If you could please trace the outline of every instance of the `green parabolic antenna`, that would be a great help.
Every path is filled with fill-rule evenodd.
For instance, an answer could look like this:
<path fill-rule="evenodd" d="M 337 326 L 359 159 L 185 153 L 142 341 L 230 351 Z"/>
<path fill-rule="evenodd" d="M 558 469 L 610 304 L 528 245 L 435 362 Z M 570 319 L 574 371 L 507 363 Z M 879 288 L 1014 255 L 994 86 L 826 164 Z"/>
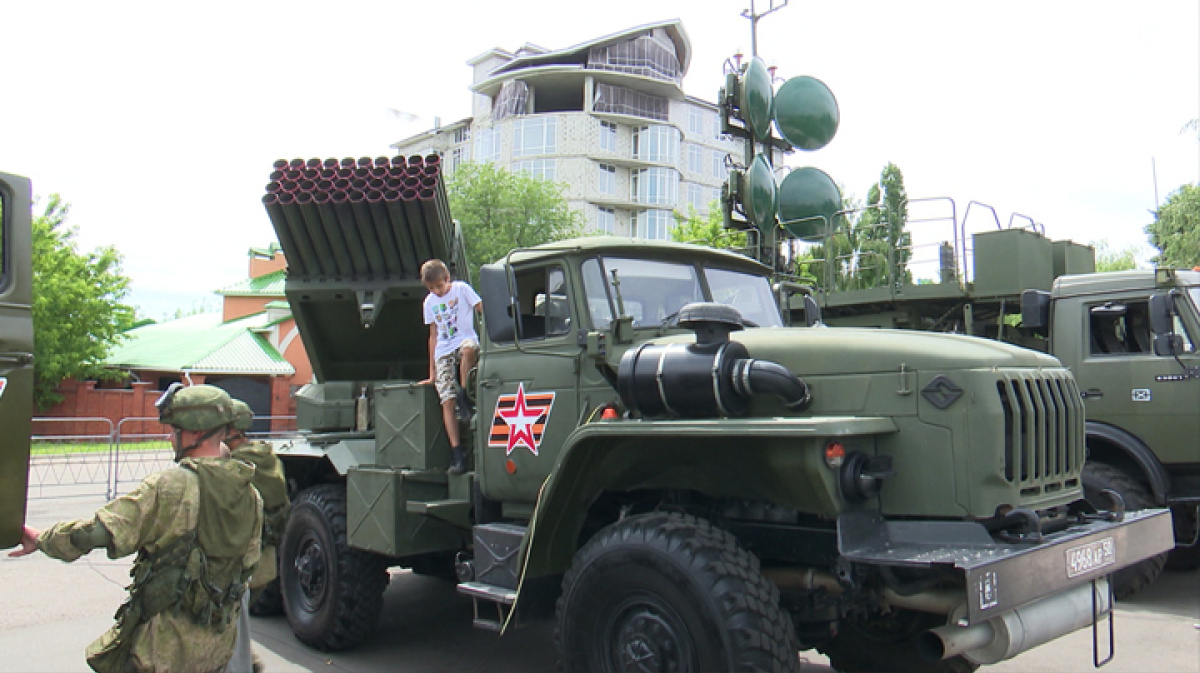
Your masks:
<path fill-rule="evenodd" d="M 748 124 L 752 133 L 757 140 L 761 141 L 768 137 L 772 118 L 773 94 L 771 76 L 764 61 L 759 57 L 753 57 L 749 63 L 741 78 L 739 104 L 742 117 Z"/>
<path fill-rule="evenodd" d="M 762 154 L 757 154 L 746 174 L 746 187 L 747 193 L 744 203 L 747 210 L 747 216 L 755 226 L 764 231 L 769 231 L 773 228 L 777 202 L 777 188 L 773 172 L 769 163 Z"/>
<path fill-rule="evenodd" d="M 803 150 L 817 150 L 827 145 L 836 133 L 840 118 L 836 99 L 823 81 L 807 76 L 798 76 L 790 79 L 781 86 L 774 99 L 774 116 L 781 135 L 794 146 Z"/>
<path fill-rule="evenodd" d="M 825 233 L 827 224 L 841 208 L 841 196 L 838 187 L 826 173 L 817 168 L 807 167 L 791 171 L 778 187 L 778 212 L 780 223 L 796 238 L 808 241 L 820 239 Z"/>

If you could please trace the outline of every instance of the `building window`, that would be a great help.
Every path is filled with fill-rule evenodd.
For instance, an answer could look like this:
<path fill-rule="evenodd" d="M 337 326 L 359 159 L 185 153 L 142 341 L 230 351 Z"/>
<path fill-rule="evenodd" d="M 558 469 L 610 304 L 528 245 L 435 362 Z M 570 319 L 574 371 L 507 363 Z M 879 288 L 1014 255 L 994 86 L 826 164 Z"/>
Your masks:
<path fill-rule="evenodd" d="M 713 115 L 713 133 L 712 137 L 717 140 L 729 140 L 730 135 L 721 133 L 722 121 L 721 115 L 718 113 Z"/>
<path fill-rule="evenodd" d="M 547 154 L 553 154 L 556 150 L 555 136 L 556 126 L 554 117 L 536 117 L 516 120 L 513 126 L 514 137 L 513 142 L 513 157 Z"/>
<path fill-rule="evenodd" d="M 689 144 L 687 148 L 687 164 L 689 172 L 700 174 L 704 173 L 704 150 L 699 146 Z"/>
<path fill-rule="evenodd" d="M 705 116 L 704 111 L 699 108 L 692 107 L 688 109 L 688 133 L 698 138 L 704 137 L 705 129 Z"/>
<path fill-rule="evenodd" d="M 699 213 L 707 212 L 708 204 L 705 199 L 705 195 L 707 191 L 702 185 L 694 183 L 687 183 L 687 203 Z"/>
<path fill-rule="evenodd" d="M 633 135 L 633 153 L 635 158 L 644 161 L 660 163 L 675 163 L 679 144 L 679 134 L 675 128 L 663 125 L 654 125 L 639 128 Z"/>
<path fill-rule="evenodd" d="M 634 171 L 631 175 L 631 200 L 640 203 L 658 205 L 675 205 L 677 201 L 678 174 L 675 170 L 667 168 L 651 168 Z"/>
<path fill-rule="evenodd" d="M 651 209 L 639 212 L 636 216 L 636 230 L 638 238 L 664 240 L 668 239 L 670 230 L 675 224 L 672 211 L 666 210 Z"/>
<path fill-rule="evenodd" d="M 453 136 L 453 143 L 460 144 L 469 141 L 471 136 L 469 127 L 463 126 L 455 129 Z"/>
<path fill-rule="evenodd" d="M 615 166 L 604 164 L 598 164 L 598 171 L 597 189 L 600 194 L 616 194 L 616 170 Z"/>
<path fill-rule="evenodd" d="M 523 172 L 536 179 L 553 182 L 555 179 L 555 160 L 551 159 L 541 159 L 537 160 L 527 160 L 513 163 L 513 172 Z"/>
<path fill-rule="evenodd" d="M 450 151 L 447 163 L 447 172 L 452 173 L 466 160 L 466 150 L 462 147 L 456 147 Z"/>
<path fill-rule="evenodd" d="M 615 123 L 600 121 L 600 128 L 599 146 L 602 151 L 617 152 L 617 126 Z"/>
<path fill-rule="evenodd" d="M 727 172 L 725 166 L 725 153 L 715 149 L 712 153 L 712 173 L 714 178 L 727 178 Z"/>
<path fill-rule="evenodd" d="M 474 140 L 474 162 L 481 163 L 495 162 L 499 158 L 500 150 L 499 135 L 494 128 L 483 128 L 478 131 Z"/>
<path fill-rule="evenodd" d="M 599 207 L 597 213 L 597 231 L 601 233 L 612 235 L 616 234 L 616 223 L 615 212 L 612 208 Z"/>

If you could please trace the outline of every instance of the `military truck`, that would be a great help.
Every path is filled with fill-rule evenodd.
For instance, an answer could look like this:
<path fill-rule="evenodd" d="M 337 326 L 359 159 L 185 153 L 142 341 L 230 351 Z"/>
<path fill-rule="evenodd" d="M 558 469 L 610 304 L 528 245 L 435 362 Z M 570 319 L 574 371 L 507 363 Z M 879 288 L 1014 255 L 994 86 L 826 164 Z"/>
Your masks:
<path fill-rule="evenodd" d="M 1181 570 L 1200 566 L 1197 519 L 1200 496 L 1200 355 L 1195 351 L 1200 335 L 1200 272 L 1165 269 L 1095 273 L 1095 252 L 1090 246 L 1046 237 L 1043 226 L 1023 216 L 1010 217 L 1003 225 L 992 207 L 971 202 L 958 218 L 954 204 L 947 199 L 915 200 L 912 246 L 887 247 L 856 259 L 858 268 L 878 271 L 859 275 L 876 281 L 851 287 L 835 278 L 837 262 L 814 264 L 823 278 L 814 278 L 825 321 L 832 325 L 900 328 L 959 333 L 1009 341 L 1052 354 L 1072 371 L 1085 404 L 1085 440 L 1089 457 L 1082 476 L 1087 498 L 1104 507 L 1110 500 L 1105 491 L 1118 492 L 1126 508 L 1170 507 L 1174 518 L 1175 549 L 1118 572 L 1113 582 L 1117 598 L 1124 598 L 1154 580 L 1166 564 Z M 971 213 L 984 213 L 987 226 L 969 234 Z M 901 240 L 895 236 L 877 236 L 882 240 Z M 800 317 L 804 309 L 797 303 L 794 308 Z M 887 216 L 877 226 L 889 227 Z"/>
<path fill-rule="evenodd" d="M 0 173 L 0 436 L 0 549 L 19 544 L 25 517 L 33 390 L 33 336 L 31 306 L 32 267 L 31 262 L 31 185 L 27 178 Z"/>
<path fill-rule="evenodd" d="M 453 578 L 475 605 L 475 626 L 503 630 L 515 623 L 551 618 L 564 670 L 796 670 L 799 649 L 818 648 L 841 670 L 966 670 L 1003 659 L 1103 619 L 1112 606 L 1107 576 L 1173 545 L 1167 511 L 1099 511 L 1082 499 L 1084 408 L 1072 374 L 1048 355 L 993 341 L 904 331 L 783 326 L 770 267 L 739 253 L 664 241 L 588 237 L 517 250 L 481 269 L 476 284 L 483 301 L 480 359 L 466 390 L 476 409 L 462 430 L 472 450 L 466 475 L 446 474 L 451 459 L 436 393 L 430 385 L 418 263 L 438 256 L 463 278 L 462 235 L 448 212 L 438 157 L 279 162 L 264 201 L 289 263 L 285 290 L 318 380 L 296 392 L 301 435 L 276 445 L 294 494 L 291 514 L 280 548 L 280 589 L 288 622 L 300 641 L 324 651 L 353 647 L 371 636 L 392 566 Z"/>

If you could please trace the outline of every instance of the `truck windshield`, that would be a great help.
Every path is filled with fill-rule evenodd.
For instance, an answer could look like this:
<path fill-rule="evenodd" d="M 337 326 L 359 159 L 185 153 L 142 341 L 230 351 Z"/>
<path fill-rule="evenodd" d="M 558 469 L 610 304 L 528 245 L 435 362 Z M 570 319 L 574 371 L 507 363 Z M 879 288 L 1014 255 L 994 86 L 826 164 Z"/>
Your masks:
<path fill-rule="evenodd" d="M 606 329 L 617 312 L 616 303 L 617 293 L 612 286 L 613 274 L 615 270 L 625 311 L 631 316 L 636 327 L 663 326 L 673 320 L 682 306 L 694 302 L 713 301 L 735 306 L 744 318 L 758 326 L 780 326 L 781 322 L 767 279 L 756 275 L 719 268 L 699 268 L 690 264 L 641 259 L 607 257 L 587 260 L 582 265 L 584 283 L 593 329 Z M 701 274 L 707 282 L 711 296 L 706 296 Z"/>

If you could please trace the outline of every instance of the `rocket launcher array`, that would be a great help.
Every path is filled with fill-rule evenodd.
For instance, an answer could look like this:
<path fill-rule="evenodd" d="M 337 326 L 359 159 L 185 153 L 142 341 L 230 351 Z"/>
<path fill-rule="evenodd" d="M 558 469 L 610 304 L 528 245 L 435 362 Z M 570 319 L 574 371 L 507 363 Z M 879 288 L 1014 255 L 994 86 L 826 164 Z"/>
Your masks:
<path fill-rule="evenodd" d="M 427 156 L 326 159 L 277 160 L 262 200 L 285 254 L 291 277 L 339 281 L 356 280 L 418 279 L 421 263 L 434 257 L 444 260 L 456 277 L 465 278 L 467 272 L 461 237 L 450 215 L 439 155 L 431 154 Z"/>

